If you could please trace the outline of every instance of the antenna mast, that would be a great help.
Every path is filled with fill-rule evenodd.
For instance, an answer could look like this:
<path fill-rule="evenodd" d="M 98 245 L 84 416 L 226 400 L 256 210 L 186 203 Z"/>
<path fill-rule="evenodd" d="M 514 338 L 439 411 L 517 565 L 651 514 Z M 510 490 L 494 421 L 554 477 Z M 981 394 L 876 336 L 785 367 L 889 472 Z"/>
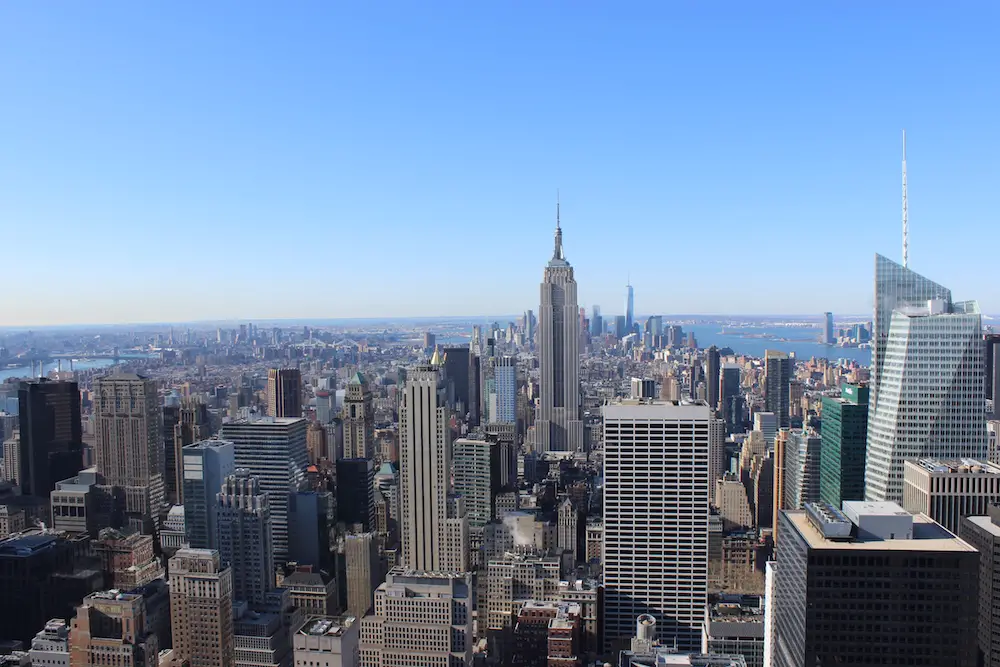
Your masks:
<path fill-rule="evenodd" d="M 908 215 L 907 192 L 907 177 L 906 154 L 906 139 L 905 128 L 902 132 L 902 224 L 903 238 L 902 242 L 903 260 L 904 269 L 908 264 Z"/>

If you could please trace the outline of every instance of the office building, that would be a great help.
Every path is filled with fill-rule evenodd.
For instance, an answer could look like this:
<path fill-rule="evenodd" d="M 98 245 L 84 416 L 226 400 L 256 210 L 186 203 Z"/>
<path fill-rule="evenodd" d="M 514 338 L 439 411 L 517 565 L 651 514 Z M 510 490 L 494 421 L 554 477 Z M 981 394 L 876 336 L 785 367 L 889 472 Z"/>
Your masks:
<path fill-rule="evenodd" d="M 470 389 L 470 383 L 473 377 L 472 368 L 472 357 L 468 347 L 444 347 L 444 372 L 450 388 L 450 397 L 455 407 L 456 412 L 463 416 L 468 415 L 471 410 L 470 402 L 471 398 Z"/>
<path fill-rule="evenodd" d="M 261 489 L 269 495 L 275 562 L 277 566 L 287 562 L 289 551 L 289 496 L 298 490 L 304 482 L 308 458 L 306 443 L 307 421 L 302 418 L 278 417 L 252 417 L 223 424 L 220 435 L 222 439 L 233 442 L 235 449 L 235 467 L 246 469 L 259 480 Z"/>
<path fill-rule="evenodd" d="M 486 567 L 487 591 L 485 603 L 480 602 L 481 620 L 489 630 L 512 629 L 517 619 L 518 606 L 526 600 L 533 599 L 544 600 L 553 599 L 560 587 L 560 558 L 553 556 L 544 556 L 530 552 L 507 551 L 502 556 L 489 560 Z"/>
<path fill-rule="evenodd" d="M 359 624 L 356 617 L 350 615 L 344 616 L 322 616 L 308 616 L 300 627 L 295 630 L 292 637 L 295 667 L 358 667 L 359 639 Z"/>
<path fill-rule="evenodd" d="M 889 332 L 882 349 L 884 353 L 880 364 L 876 402 L 869 415 L 866 478 L 866 499 L 902 501 L 904 461 L 928 457 L 984 460 L 987 456 L 987 442 L 984 391 L 984 361 L 980 314 L 976 302 L 953 303 L 949 300 L 936 299 L 919 306 L 898 306 L 892 313 Z"/>
<path fill-rule="evenodd" d="M 307 615 L 331 615 L 340 612 L 339 599 L 336 578 L 327 573 L 315 571 L 314 567 L 300 565 L 294 572 L 284 577 L 280 583 L 280 587 L 288 591 L 291 603 Z"/>
<path fill-rule="evenodd" d="M 234 629 L 233 624 L 232 572 L 230 568 L 223 567 L 217 550 L 185 549 L 180 549 L 169 562 L 171 625 L 174 656 L 181 663 L 187 661 L 191 667 L 235 667 Z"/>
<path fill-rule="evenodd" d="M 775 437 L 778 429 L 776 414 L 769 412 L 754 412 L 753 430 L 759 431 L 763 434 L 766 447 L 769 450 L 773 450 Z"/>
<path fill-rule="evenodd" d="M 770 350 L 765 350 L 765 369 L 764 388 L 765 410 L 776 415 L 779 427 L 790 427 L 790 384 L 792 377 L 793 361 L 786 352 Z"/>
<path fill-rule="evenodd" d="M 83 452 L 80 395 L 76 382 L 53 381 L 43 378 L 20 382 L 18 394 L 19 443 L 20 449 L 19 461 L 20 473 L 17 478 L 22 494 L 47 497 L 55 487 L 56 482 L 76 475 L 83 467 Z"/>
<path fill-rule="evenodd" d="M 988 334 L 985 338 L 985 349 L 986 353 L 985 366 L 986 397 L 992 402 L 993 410 L 991 419 L 1000 420 L 1000 334 Z"/>
<path fill-rule="evenodd" d="M 0 605 L 0 638 L 16 640 L 27 644 L 48 619 L 71 617 L 75 606 L 90 593 L 103 587 L 103 577 L 98 566 L 89 559 L 89 537 L 81 535 L 68 537 L 35 529 L 28 530 L 0 541 L 0 599 L 8 603 Z"/>
<path fill-rule="evenodd" d="M 514 424 L 517 420 L 517 388 L 516 365 L 514 358 L 509 356 L 491 358 L 492 372 L 492 385 L 488 394 L 486 404 L 486 419 L 487 423 Z"/>
<path fill-rule="evenodd" d="M 833 313 L 829 312 L 824 312 L 824 323 L 822 342 L 826 345 L 832 345 L 836 344 L 837 340 L 834 327 L 834 322 Z"/>
<path fill-rule="evenodd" d="M 604 520 L 605 644 L 631 637 L 635 619 L 641 612 L 656 616 L 661 638 L 685 650 L 696 650 L 700 643 L 700 626 L 707 594 L 708 556 L 709 445 L 712 411 L 705 404 L 641 403 L 624 401 L 604 407 L 604 447 L 605 457 Z"/>
<path fill-rule="evenodd" d="M 720 376 L 721 362 L 720 352 L 716 346 L 712 345 L 706 350 L 704 364 L 704 372 L 707 388 L 707 397 L 708 405 L 714 410 L 719 410 L 719 405 L 720 389 L 721 383 L 717 380 Z"/>
<path fill-rule="evenodd" d="M 907 511 L 915 513 L 924 513 L 953 533 L 958 534 L 963 517 L 987 515 L 989 506 L 1000 501 L 1000 466 L 986 462 L 969 459 L 955 460 L 926 459 L 904 462 L 903 508 Z"/>
<path fill-rule="evenodd" d="M 783 509 L 802 509 L 806 503 L 820 501 L 820 451 L 822 443 L 821 438 L 815 433 L 792 428 L 787 434 L 787 439 L 783 448 L 783 477 L 782 485 L 784 494 Z"/>
<path fill-rule="evenodd" d="M 69 637 L 70 627 L 64 619 L 53 619 L 48 621 L 43 629 L 39 631 L 31 641 L 29 656 L 32 665 L 40 667 L 70 667 Z"/>
<path fill-rule="evenodd" d="M 791 509 L 786 506 L 785 483 L 786 457 L 786 449 L 789 439 L 789 429 L 781 429 L 775 436 L 773 470 L 772 501 L 772 520 L 771 524 L 775 541 L 777 541 L 777 532 L 779 525 L 779 515 L 782 510 Z"/>
<path fill-rule="evenodd" d="M 299 369 L 287 368 L 273 368 L 268 371 L 268 385 L 267 389 L 268 407 L 268 416 L 279 418 L 287 418 L 296 419 L 302 417 L 302 381 Z"/>
<path fill-rule="evenodd" d="M 718 410 L 725 422 L 727 431 L 731 433 L 742 429 L 744 408 L 741 390 L 740 369 L 738 364 L 728 362 L 721 365 L 719 379 L 719 388 L 720 402 Z"/>
<path fill-rule="evenodd" d="M 710 597 L 709 603 L 706 607 L 702 635 L 702 653 L 716 655 L 740 655 L 745 659 L 747 667 L 765 667 L 764 656 L 764 605 L 761 596 L 746 595 L 718 594 Z"/>
<path fill-rule="evenodd" d="M 288 533 L 289 545 L 288 562 L 293 562 L 299 565 L 308 565 L 318 570 L 332 573 L 334 566 L 333 555 L 329 545 L 330 531 L 335 525 L 333 493 L 301 490 L 289 495 L 288 516 Z"/>
<path fill-rule="evenodd" d="M 579 357 L 579 331 L 577 287 L 572 268 L 563 255 L 562 236 L 557 207 L 557 223 L 553 256 L 545 269 L 540 291 L 540 302 L 538 340 L 540 376 L 539 380 L 540 392 L 538 411 L 534 428 L 534 450 L 539 452 L 550 451 L 583 451 L 583 423 L 580 416 Z"/>
<path fill-rule="evenodd" d="M 592 338 L 598 338 L 604 335 L 604 323 L 602 315 L 601 316 L 600 306 L 594 305 L 592 308 L 592 314 L 590 322 L 590 331 Z"/>
<path fill-rule="evenodd" d="M 204 440 L 182 448 L 182 493 L 185 498 L 184 513 L 185 520 L 184 524 L 186 540 L 189 546 L 196 549 L 218 549 L 217 495 L 225 479 L 235 471 L 235 447 L 232 442 L 224 440 Z"/>
<path fill-rule="evenodd" d="M 978 621 L 977 628 L 979 660 L 978 664 L 987 667 L 995 667 L 1000 664 L 1000 578 L 1000 507 L 992 504 L 984 515 L 968 516 L 961 520 L 959 535 L 979 552 L 978 603 Z"/>
<path fill-rule="evenodd" d="M 183 491 L 183 447 L 208 438 L 211 434 L 211 425 L 207 405 L 195 398 L 187 398 L 178 406 L 164 407 L 165 475 L 166 496 L 171 504 L 184 504 Z M 168 414 L 171 415 L 168 428 Z"/>
<path fill-rule="evenodd" d="M 10 482 L 16 485 L 22 474 L 21 469 L 20 436 L 18 431 L 14 430 L 10 437 L 6 438 L 3 443 L 3 465 L 2 472 L 4 481 Z"/>
<path fill-rule="evenodd" d="M 464 499 L 470 527 L 481 527 L 495 517 L 495 499 L 498 494 L 515 488 L 517 481 L 517 450 L 512 441 L 488 435 L 484 437 L 469 437 L 456 439 L 453 444 L 454 482 L 455 493 Z"/>
<path fill-rule="evenodd" d="M 364 458 L 340 459 L 336 462 L 337 481 L 337 522 L 346 526 L 355 532 L 368 532 L 374 529 L 375 520 L 374 480 L 375 468 L 373 460 Z"/>
<path fill-rule="evenodd" d="M 626 287 L 625 312 L 625 328 L 627 333 L 632 333 L 635 324 L 634 309 L 634 290 L 630 283 Z"/>
<path fill-rule="evenodd" d="M 306 439 L 308 460 L 310 465 L 315 465 L 319 463 L 323 460 L 330 460 L 330 455 L 329 448 L 327 444 L 327 429 L 316 420 L 308 425 Z"/>
<path fill-rule="evenodd" d="M 422 572 L 396 568 L 390 572 L 375 593 L 374 612 L 362 619 L 360 631 L 360 667 L 398 667 L 470 665 L 472 660 L 473 616 L 471 575 Z"/>
<path fill-rule="evenodd" d="M 162 435 L 160 425 L 161 416 L 156 381 L 139 375 L 119 373 L 103 377 L 95 381 L 92 395 L 96 434 L 95 451 L 96 464 L 104 494 L 115 500 L 111 523 L 111 527 L 135 530 L 151 534 L 161 512 L 165 510 Z"/>
<path fill-rule="evenodd" d="M 116 529 L 106 528 L 100 531 L 98 538 L 92 542 L 92 549 L 100 561 L 106 588 L 110 589 L 130 591 L 145 586 L 154 580 L 162 577 L 164 573 L 161 563 L 154 552 L 154 541 L 152 536 L 137 533 L 123 534 Z"/>
<path fill-rule="evenodd" d="M 157 638 L 148 624 L 143 595 L 135 593 L 122 593 L 116 590 L 88 595 L 76 610 L 69 634 L 70 666 L 75 667 L 88 667 L 93 664 L 109 667 L 157 667 L 159 663 L 159 647 Z"/>
<path fill-rule="evenodd" d="M 870 369 L 871 385 L 870 405 L 874 408 L 877 404 L 882 372 L 894 309 L 925 306 L 929 300 L 938 300 L 951 301 L 951 291 L 896 263 L 876 253 L 875 258 L 874 302 L 874 318 L 872 324 L 872 338 L 871 342 L 872 362 Z"/>
<path fill-rule="evenodd" d="M 808 504 L 804 510 L 781 511 L 773 603 L 775 634 L 772 663 L 777 667 L 837 664 L 893 664 L 935 667 L 975 667 L 977 656 L 977 590 L 979 555 L 974 548 L 922 514 L 914 517 L 892 502 L 845 501 L 843 512 L 824 503 Z"/>
<path fill-rule="evenodd" d="M 99 505 L 104 504 L 99 500 L 98 479 L 96 468 L 89 468 L 68 479 L 56 482 L 55 488 L 50 495 L 51 525 L 55 531 L 64 531 L 71 534 L 87 534 L 95 538 L 101 526 L 110 525 L 110 513 L 106 512 L 102 516 Z"/>
<path fill-rule="evenodd" d="M 719 511 L 719 515 L 722 520 L 724 531 L 749 529 L 755 527 L 754 519 L 749 503 L 746 488 L 743 483 L 732 474 L 728 472 L 723 478 L 715 480 L 715 504 Z"/>
<path fill-rule="evenodd" d="M 445 389 L 438 369 L 426 366 L 414 368 L 410 371 L 405 385 L 400 413 L 400 527 L 402 536 L 403 564 L 410 568 L 431 571 L 443 571 L 443 562 L 454 555 L 446 553 L 449 479 L 451 473 L 450 458 L 450 435 Z"/>
<path fill-rule="evenodd" d="M 348 534 L 344 539 L 344 551 L 346 564 L 347 612 L 351 615 L 360 618 L 366 615 L 372 607 L 374 592 L 382 580 L 379 552 L 379 542 L 375 533 Z"/>
<path fill-rule="evenodd" d="M 864 500 L 864 478 L 867 437 L 869 388 L 865 386 L 844 384 L 839 397 L 823 396 L 822 401 L 822 414 L 820 462 L 820 499 L 836 507 L 840 506 L 843 500 Z"/>
<path fill-rule="evenodd" d="M 343 424 L 343 458 L 375 458 L 374 422 L 375 418 L 373 395 L 366 377 L 357 371 L 350 379 L 345 388 L 344 402 L 341 415 Z"/>
<path fill-rule="evenodd" d="M 264 605 L 268 593 L 274 588 L 275 575 L 268 496 L 261 489 L 259 480 L 244 469 L 237 469 L 233 475 L 228 475 L 216 497 L 219 556 L 224 566 L 232 569 L 232 599 L 256 605 Z"/>

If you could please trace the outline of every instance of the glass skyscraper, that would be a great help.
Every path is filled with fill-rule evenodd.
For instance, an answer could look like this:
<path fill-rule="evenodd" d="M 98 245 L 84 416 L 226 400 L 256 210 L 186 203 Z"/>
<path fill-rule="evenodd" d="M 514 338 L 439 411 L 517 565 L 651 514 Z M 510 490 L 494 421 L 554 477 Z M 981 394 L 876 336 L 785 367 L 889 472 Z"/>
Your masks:
<path fill-rule="evenodd" d="M 904 460 L 927 457 L 985 459 L 987 455 L 983 340 L 980 310 L 975 302 L 952 303 L 950 291 L 880 256 L 876 256 L 875 314 L 872 376 L 875 381 L 868 429 L 866 483 L 866 499 L 902 501 Z"/>
<path fill-rule="evenodd" d="M 863 500 L 865 487 L 865 463 L 869 402 L 869 387 L 845 384 L 839 397 L 824 396 L 822 400 L 822 416 L 820 460 L 820 499 L 836 507 L 840 507 L 843 500 Z"/>

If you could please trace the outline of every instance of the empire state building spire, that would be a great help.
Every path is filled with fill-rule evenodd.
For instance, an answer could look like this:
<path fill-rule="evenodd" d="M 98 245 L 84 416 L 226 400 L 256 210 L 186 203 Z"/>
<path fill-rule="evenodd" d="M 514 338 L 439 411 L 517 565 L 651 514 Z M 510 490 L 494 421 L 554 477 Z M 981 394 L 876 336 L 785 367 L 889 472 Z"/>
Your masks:
<path fill-rule="evenodd" d="M 560 223 L 560 203 L 557 195 L 557 223 L 554 238 L 554 247 L 553 260 L 564 260 L 562 244 L 562 233 Z"/>

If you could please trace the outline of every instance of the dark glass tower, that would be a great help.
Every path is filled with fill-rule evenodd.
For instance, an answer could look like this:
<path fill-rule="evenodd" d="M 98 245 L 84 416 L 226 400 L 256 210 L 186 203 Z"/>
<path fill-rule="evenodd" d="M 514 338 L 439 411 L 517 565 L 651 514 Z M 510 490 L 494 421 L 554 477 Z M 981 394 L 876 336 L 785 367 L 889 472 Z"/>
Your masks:
<path fill-rule="evenodd" d="M 865 386 L 844 384 L 840 397 L 823 397 L 820 459 L 820 499 L 839 508 L 843 500 L 863 500 L 865 493 L 865 464 L 867 437 L 869 388 Z"/>
<path fill-rule="evenodd" d="M 19 483 L 23 494 L 47 498 L 57 482 L 75 476 L 83 467 L 82 427 L 79 389 L 76 382 L 53 381 L 40 378 L 20 383 L 19 391 L 20 469 Z"/>
<path fill-rule="evenodd" d="M 785 428 L 790 427 L 790 385 L 793 365 L 792 360 L 787 353 L 767 349 L 765 353 L 765 411 L 774 413 L 778 420 L 778 427 Z"/>

